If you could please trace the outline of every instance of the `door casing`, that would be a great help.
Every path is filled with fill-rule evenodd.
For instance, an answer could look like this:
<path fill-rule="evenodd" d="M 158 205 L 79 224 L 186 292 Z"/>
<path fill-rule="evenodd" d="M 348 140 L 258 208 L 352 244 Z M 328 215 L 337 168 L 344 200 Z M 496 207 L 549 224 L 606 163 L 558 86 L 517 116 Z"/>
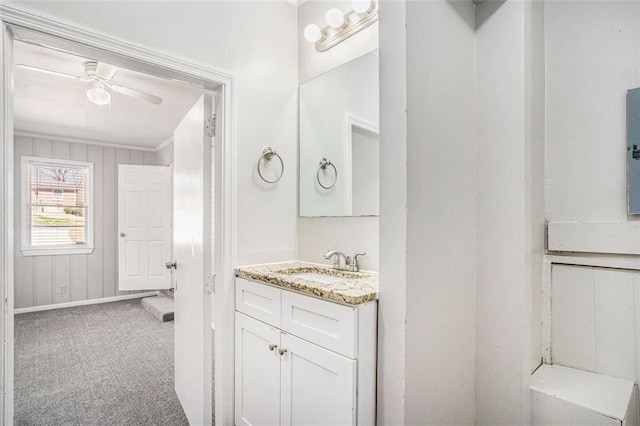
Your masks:
<path fill-rule="evenodd" d="M 14 189 L 13 184 L 13 41 L 17 40 L 59 49 L 160 77 L 173 78 L 216 93 L 217 133 L 215 148 L 215 211 L 216 224 L 215 259 L 216 280 L 215 285 L 216 300 L 215 319 L 215 401 L 216 425 L 233 425 L 234 324 L 233 315 L 233 288 L 235 257 L 235 173 L 233 165 L 235 161 L 235 127 L 233 114 L 235 101 L 235 84 L 233 75 L 221 72 L 131 43 L 31 13 L 18 7 L 0 4 L 0 135 L 0 208 L 2 212 L 0 220 L 0 275 L 2 282 L 0 300 L 1 337 L 0 354 L 2 365 L 0 369 L 0 385 L 1 389 L 0 408 L 4 425 L 13 423 L 13 350 L 14 346 L 13 325 L 14 286 L 13 269 L 13 220 Z"/>

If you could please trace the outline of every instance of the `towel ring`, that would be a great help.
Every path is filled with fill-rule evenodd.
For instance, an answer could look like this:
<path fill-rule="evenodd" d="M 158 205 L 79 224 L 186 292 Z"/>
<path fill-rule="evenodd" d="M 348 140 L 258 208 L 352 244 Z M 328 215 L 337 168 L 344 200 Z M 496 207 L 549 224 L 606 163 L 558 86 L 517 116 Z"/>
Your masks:
<path fill-rule="evenodd" d="M 337 170 L 334 164 L 328 160 L 324 157 L 322 157 L 319 161 L 319 167 L 316 175 L 318 184 L 323 188 L 326 189 L 330 189 L 334 187 L 337 181 Z M 334 174 L 334 180 L 332 184 L 328 186 L 323 185 L 323 184 L 320 179 L 320 170 L 324 170 L 328 167 L 326 166 L 330 166 L 333 168 Z"/>
<path fill-rule="evenodd" d="M 284 164 L 282 159 L 279 154 L 277 154 L 275 150 L 269 146 L 268 146 L 263 149 L 262 154 L 258 160 L 257 167 L 257 171 L 260 177 L 264 182 L 272 184 L 278 182 L 282 178 L 284 171 Z M 274 180 L 269 180 L 264 177 L 261 170 L 261 163 L 263 159 L 269 161 L 273 159 L 273 157 L 277 157 L 281 165 L 281 171 L 278 177 Z"/>

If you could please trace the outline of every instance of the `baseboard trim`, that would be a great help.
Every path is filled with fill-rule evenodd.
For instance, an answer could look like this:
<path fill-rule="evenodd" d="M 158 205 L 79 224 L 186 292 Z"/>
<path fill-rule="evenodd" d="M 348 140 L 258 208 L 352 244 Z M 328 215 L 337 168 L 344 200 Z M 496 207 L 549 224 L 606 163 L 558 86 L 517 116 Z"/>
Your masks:
<path fill-rule="evenodd" d="M 62 303 L 37 306 L 25 308 L 13 309 L 14 315 L 19 314 L 33 312 L 50 310 L 66 308 L 78 306 L 97 304 L 140 298 L 159 295 L 159 291 L 154 291 L 150 292 L 136 293 L 132 294 L 110 297 Z"/>

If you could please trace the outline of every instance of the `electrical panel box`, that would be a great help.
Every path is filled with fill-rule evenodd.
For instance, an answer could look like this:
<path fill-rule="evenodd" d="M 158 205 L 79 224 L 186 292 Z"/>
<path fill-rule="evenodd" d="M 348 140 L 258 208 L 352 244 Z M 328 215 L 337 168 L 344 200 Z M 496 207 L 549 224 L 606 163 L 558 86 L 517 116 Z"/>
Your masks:
<path fill-rule="evenodd" d="M 628 211 L 629 214 L 640 214 L 640 88 L 627 90 L 627 181 Z"/>

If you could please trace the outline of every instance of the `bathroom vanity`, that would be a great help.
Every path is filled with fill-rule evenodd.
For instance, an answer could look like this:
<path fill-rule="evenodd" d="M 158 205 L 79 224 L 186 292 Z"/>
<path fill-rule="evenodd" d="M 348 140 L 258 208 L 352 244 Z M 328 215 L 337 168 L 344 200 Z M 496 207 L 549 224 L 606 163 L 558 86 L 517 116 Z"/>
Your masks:
<path fill-rule="evenodd" d="M 241 267 L 236 269 L 235 306 L 235 425 L 263 424 L 278 425 L 316 424 L 333 425 L 375 425 L 376 377 L 377 275 L 372 273 L 340 271 L 324 266 L 298 262 Z"/>

